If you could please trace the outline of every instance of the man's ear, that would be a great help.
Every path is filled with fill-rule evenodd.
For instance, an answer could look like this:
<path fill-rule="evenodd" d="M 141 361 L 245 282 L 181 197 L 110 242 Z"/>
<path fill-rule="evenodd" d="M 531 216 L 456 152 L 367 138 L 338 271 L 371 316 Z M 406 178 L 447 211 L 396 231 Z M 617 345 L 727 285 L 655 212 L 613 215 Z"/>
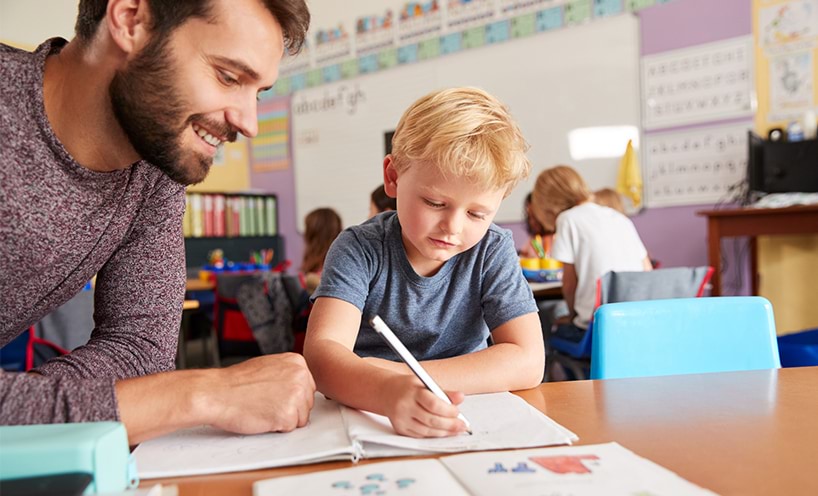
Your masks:
<path fill-rule="evenodd" d="M 113 41 L 123 52 L 129 56 L 139 52 L 148 43 L 150 36 L 149 28 L 150 24 L 150 14 L 147 0 L 109 0 L 106 12 L 106 16 L 103 21 Z"/>
<path fill-rule="evenodd" d="M 391 154 L 385 156 L 383 164 L 383 168 L 384 190 L 387 195 L 392 198 L 396 198 L 397 194 L 397 182 L 398 174 L 394 164 L 394 160 Z"/>

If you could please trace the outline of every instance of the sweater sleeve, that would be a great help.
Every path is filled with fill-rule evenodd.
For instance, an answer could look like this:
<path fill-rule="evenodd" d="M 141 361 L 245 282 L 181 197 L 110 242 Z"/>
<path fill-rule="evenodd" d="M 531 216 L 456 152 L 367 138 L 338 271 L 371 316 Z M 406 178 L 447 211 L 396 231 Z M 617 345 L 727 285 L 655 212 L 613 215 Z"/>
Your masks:
<path fill-rule="evenodd" d="M 185 275 L 182 221 L 185 205 L 183 188 L 163 175 L 151 195 L 147 197 L 128 236 L 98 273 L 95 293 L 94 314 L 95 328 L 88 343 L 65 356 L 49 361 L 38 370 L 43 375 L 62 379 L 125 378 L 146 375 L 173 369 L 174 365 L 184 296 Z"/>
<path fill-rule="evenodd" d="M 65 378 L 46 377 L 22 373 L 9 373 L 0 371 L 0 417 L 3 425 L 18 425 L 52 423 L 107 421 L 119 419 L 113 379 L 100 379 L 88 380 Z"/>

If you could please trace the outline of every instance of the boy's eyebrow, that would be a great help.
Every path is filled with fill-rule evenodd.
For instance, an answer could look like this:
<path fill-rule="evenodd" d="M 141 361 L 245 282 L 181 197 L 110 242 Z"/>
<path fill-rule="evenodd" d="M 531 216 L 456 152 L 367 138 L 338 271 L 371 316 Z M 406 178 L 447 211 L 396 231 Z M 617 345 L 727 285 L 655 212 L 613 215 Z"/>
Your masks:
<path fill-rule="evenodd" d="M 246 63 L 240 60 L 230 58 L 218 55 L 210 56 L 214 61 L 226 66 L 227 66 L 233 70 L 243 73 L 247 77 L 254 81 L 258 81 L 262 78 L 257 72 Z M 273 86 L 268 86 L 260 90 L 265 91 L 271 88 Z"/>

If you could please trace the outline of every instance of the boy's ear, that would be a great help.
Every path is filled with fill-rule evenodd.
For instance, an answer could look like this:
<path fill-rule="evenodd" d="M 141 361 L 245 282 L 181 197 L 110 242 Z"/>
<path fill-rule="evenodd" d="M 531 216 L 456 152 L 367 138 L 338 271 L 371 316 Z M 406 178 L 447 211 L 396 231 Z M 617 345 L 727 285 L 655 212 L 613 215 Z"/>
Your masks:
<path fill-rule="evenodd" d="M 389 154 L 385 156 L 383 164 L 383 171 L 384 189 L 387 195 L 392 198 L 396 198 L 397 194 L 397 180 L 398 174 L 394 166 L 394 161 L 392 156 Z"/>
<path fill-rule="evenodd" d="M 139 52 L 148 43 L 150 36 L 149 28 L 150 14 L 147 0 L 109 0 L 104 21 L 105 25 L 114 43 L 129 57 Z"/>

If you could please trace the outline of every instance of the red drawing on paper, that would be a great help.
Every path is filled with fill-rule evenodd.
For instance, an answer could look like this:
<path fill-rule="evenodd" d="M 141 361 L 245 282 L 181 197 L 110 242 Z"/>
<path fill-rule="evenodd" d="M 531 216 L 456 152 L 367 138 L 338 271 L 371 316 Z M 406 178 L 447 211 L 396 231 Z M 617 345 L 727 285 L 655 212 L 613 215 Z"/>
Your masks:
<path fill-rule="evenodd" d="M 554 473 L 561 474 L 566 474 L 573 473 L 582 474 L 591 473 L 591 470 L 586 467 L 581 460 L 597 460 L 600 458 L 595 455 L 578 455 L 574 456 L 546 456 L 530 457 L 531 461 Z"/>

